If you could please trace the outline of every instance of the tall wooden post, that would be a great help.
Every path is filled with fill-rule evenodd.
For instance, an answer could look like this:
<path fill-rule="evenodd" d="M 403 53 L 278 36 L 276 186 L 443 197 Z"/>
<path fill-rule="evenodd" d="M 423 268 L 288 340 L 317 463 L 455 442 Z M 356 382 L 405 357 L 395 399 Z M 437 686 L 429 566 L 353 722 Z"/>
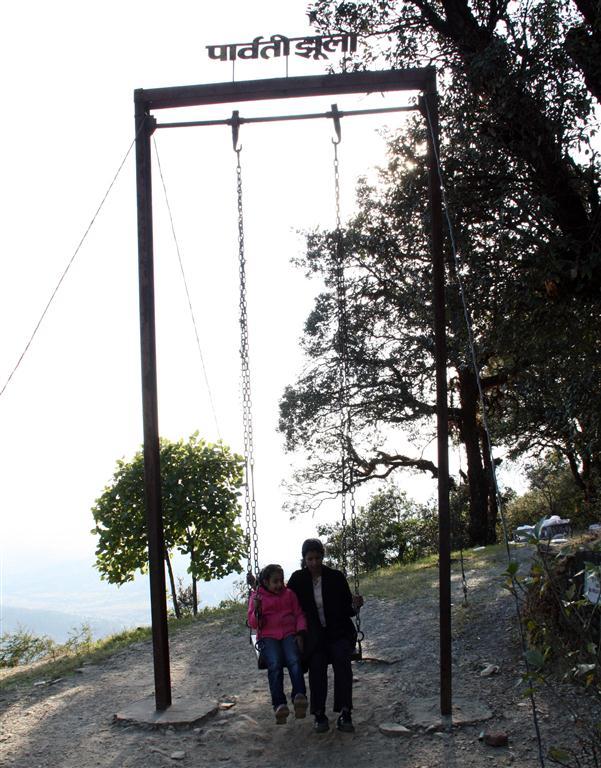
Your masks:
<path fill-rule="evenodd" d="M 142 388 L 144 446 L 145 496 L 148 544 L 156 709 L 160 711 L 167 709 L 171 704 L 171 693 L 168 636 L 164 555 L 165 551 L 161 505 L 161 489 L 156 358 L 152 211 L 151 156 L 150 138 L 154 130 L 155 122 L 142 102 L 135 98 L 136 155 L 139 291 Z"/>
<path fill-rule="evenodd" d="M 438 104 L 435 77 L 421 99 L 421 109 L 427 124 L 428 150 L 428 180 L 431 233 L 433 300 L 435 347 L 438 487 L 439 533 L 439 615 L 440 637 L 440 706 L 442 715 L 452 715 L 452 645 L 451 622 L 450 519 L 448 447 L 447 362 L 445 279 L 445 266 L 443 250 L 442 207 L 440 180 L 437 159 L 439 155 L 438 132 Z"/>

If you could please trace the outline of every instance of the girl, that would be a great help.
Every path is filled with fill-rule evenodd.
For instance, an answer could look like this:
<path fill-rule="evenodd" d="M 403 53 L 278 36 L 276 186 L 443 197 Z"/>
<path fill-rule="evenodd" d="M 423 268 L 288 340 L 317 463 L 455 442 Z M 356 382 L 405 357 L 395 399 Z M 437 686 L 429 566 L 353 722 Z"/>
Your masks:
<path fill-rule="evenodd" d="M 292 685 L 292 700 L 296 718 L 305 718 L 307 706 L 306 689 L 300 656 L 302 649 L 302 635 L 307 629 L 306 620 L 295 594 L 284 585 L 284 573 L 281 565 L 271 564 L 264 567 L 259 576 L 259 587 L 250 597 L 248 611 L 248 622 L 250 627 L 257 630 L 257 647 L 267 663 L 269 684 L 275 717 L 277 724 L 285 724 L 289 713 L 283 683 L 283 667 L 287 665 Z"/>

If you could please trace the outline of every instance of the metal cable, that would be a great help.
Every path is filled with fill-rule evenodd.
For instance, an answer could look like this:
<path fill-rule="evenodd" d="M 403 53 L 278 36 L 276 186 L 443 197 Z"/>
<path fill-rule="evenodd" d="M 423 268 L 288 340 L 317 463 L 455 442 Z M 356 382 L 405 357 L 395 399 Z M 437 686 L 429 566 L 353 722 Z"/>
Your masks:
<path fill-rule="evenodd" d="M 239 284 L 240 292 L 239 299 L 241 343 L 240 350 L 243 422 L 244 436 L 244 453 L 246 480 L 244 493 L 247 548 L 248 572 L 258 576 L 259 568 L 257 519 L 255 495 L 254 470 L 255 465 L 252 414 L 251 382 L 249 356 L 249 342 L 247 306 L 246 266 L 243 207 L 243 193 L 241 159 L 241 148 L 235 148 L 237 159 L 236 171 L 237 187 L 239 274 Z"/>
<path fill-rule="evenodd" d="M 186 295 L 196 340 L 197 347 L 204 379 L 208 394 L 211 409 L 219 441 L 222 441 L 216 410 L 203 355 L 195 316 L 182 259 L 178 239 L 176 234 L 172 212 L 169 200 L 155 137 L 153 135 L 153 144 L 157 161 L 157 165 L 161 181 L 170 222 L 170 224 Z"/>
<path fill-rule="evenodd" d="M 464 606 L 468 606 L 468 585 L 465 571 L 464 558 L 464 537 L 463 533 L 464 529 L 463 522 L 460 515 L 455 516 L 456 522 L 458 519 L 458 529 L 460 549 L 460 563 Z M 462 469 L 462 465 L 461 444 L 459 444 L 457 454 L 458 454 L 459 472 L 459 488 L 461 483 Z M 453 390 L 451 388 L 450 397 L 450 402 L 451 410 L 453 410 L 454 406 Z"/>
<path fill-rule="evenodd" d="M 140 125 L 136 134 L 122 160 L 99 205 L 90 222 L 84 232 L 74 252 L 70 258 L 47 302 L 44 309 L 29 338 L 17 362 L 11 371 L 0 392 L 0 397 L 3 395 L 14 375 L 20 366 L 34 339 L 59 289 L 84 243 L 88 235 L 107 199 L 141 131 L 145 124 L 145 119 Z"/>
<path fill-rule="evenodd" d="M 512 562 L 507 526 L 502 501 L 500 494 L 493 454 L 484 395 L 476 353 L 472 319 L 467 305 L 466 294 L 460 272 L 460 265 L 454 232 L 450 216 L 449 208 L 436 139 L 433 127 L 427 98 L 424 98 L 425 114 L 430 132 L 440 186 L 452 253 L 467 332 L 469 351 L 471 361 L 477 383 L 484 432 L 486 439 L 486 449 L 488 453 L 491 473 L 497 506 L 501 518 L 504 535 L 504 540 L 508 561 Z M 524 661 L 527 675 L 531 675 L 531 670 L 526 654 L 527 647 L 518 595 L 517 594 L 515 574 L 511 574 L 512 585 Z M 539 761 L 544 768 L 545 763 L 536 702 L 532 685 L 528 688 L 538 749 Z"/>

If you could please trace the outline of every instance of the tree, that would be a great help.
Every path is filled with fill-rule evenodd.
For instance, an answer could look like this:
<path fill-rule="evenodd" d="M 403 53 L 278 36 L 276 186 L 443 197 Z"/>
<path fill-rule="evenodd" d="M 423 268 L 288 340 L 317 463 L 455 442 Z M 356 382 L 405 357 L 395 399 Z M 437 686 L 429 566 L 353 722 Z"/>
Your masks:
<path fill-rule="evenodd" d="M 543 517 L 554 515 L 570 519 L 573 528 L 581 530 L 593 522 L 598 522 L 598 510 L 594 513 L 584 501 L 583 492 L 574 482 L 569 466 L 562 456 L 554 452 L 550 452 L 526 465 L 526 477 L 528 481 L 528 490 L 523 494 L 512 499 L 505 510 L 509 529 L 513 529 L 522 524 L 533 525 Z"/>
<path fill-rule="evenodd" d="M 355 461 L 357 483 L 388 475 L 397 468 L 412 468 L 437 476 L 437 465 L 419 455 L 404 455 L 386 448 L 384 441 L 391 426 L 401 428 L 425 444 L 432 437 L 435 400 L 429 240 L 426 227 L 427 202 L 423 127 L 413 123 L 407 133 L 391 141 L 389 164 L 381 170 L 376 185 L 361 184 L 358 191 L 359 212 L 346 229 L 343 254 L 346 273 L 349 328 L 350 397 L 355 439 L 349 449 Z M 491 234 L 498 214 L 488 199 L 502 200 L 502 191 L 494 180 L 508 171 L 493 153 L 474 149 L 471 137 L 458 133 L 449 158 L 456 177 L 453 195 L 460 222 L 456 240 L 470 269 L 462 276 L 469 294 L 479 310 L 473 329 L 479 345 L 478 364 L 484 391 L 495 391 L 508 375 L 498 364 L 502 358 L 490 335 L 497 334 L 507 306 L 518 302 L 517 293 L 525 292 L 519 277 L 519 242 L 491 246 Z M 326 285 L 305 325 L 304 347 L 308 361 L 302 377 L 285 391 L 280 407 L 280 427 L 291 450 L 302 444 L 314 459 L 300 475 L 301 482 L 326 477 L 332 486 L 338 482 L 339 410 L 335 276 L 340 256 L 333 233 L 310 233 L 304 265 L 310 274 L 320 274 Z M 485 544 L 495 541 L 496 499 L 491 474 L 488 440 L 481 421 L 477 382 L 468 349 L 463 309 L 456 286 L 449 293 L 449 361 L 452 387 L 459 394 L 450 410 L 451 426 L 465 446 L 470 500 L 470 544 Z M 521 200 L 506 212 L 518 226 L 527 208 Z M 487 197 L 480 188 L 483 173 L 491 179 Z M 456 281 L 455 266 L 450 265 L 450 281 Z M 479 206 L 469 205 L 476 193 Z"/>
<path fill-rule="evenodd" d="M 165 557 L 169 572 L 175 612 L 179 616 L 175 585 L 170 564 L 170 555 L 175 549 L 191 558 L 188 570 L 192 577 L 193 611 L 198 610 L 197 580 L 209 580 L 242 570 L 240 561 L 244 554 L 245 538 L 237 519 L 239 513 L 238 492 L 243 480 L 243 459 L 221 443 L 207 443 L 195 433 L 188 441 L 160 440 L 162 507 L 165 542 Z M 137 570 L 145 572 L 147 568 L 147 535 L 144 501 L 144 472 L 143 453 L 140 449 L 130 461 L 119 460 L 112 480 L 97 500 L 92 510 L 96 524 L 92 532 L 97 536 L 96 565 L 102 577 L 111 583 L 122 584 L 133 579 Z"/>
<path fill-rule="evenodd" d="M 428 0 L 340 2 L 336 0 L 317 0 L 310 9 L 319 31 L 348 30 L 361 34 L 368 44 L 373 39 L 379 42 L 354 64 L 360 68 L 382 58 L 388 66 L 405 67 L 436 63 L 447 93 L 458 95 L 463 87 L 481 105 L 479 110 L 457 115 L 476 136 L 486 135 L 510 160 L 523 168 L 532 197 L 542 201 L 553 224 L 553 247 L 538 254 L 538 261 L 543 260 L 549 288 L 558 294 L 589 293 L 598 299 L 601 286 L 601 238 L 599 194 L 599 160 L 591 153 L 590 140 L 596 126 L 592 108 L 593 96 L 599 97 L 601 80 L 599 8 L 588 0 L 549 0 L 533 5 L 505 0 L 445 0 L 439 4 Z"/>
<path fill-rule="evenodd" d="M 313 16 L 323 31 L 342 28 L 360 32 L 367 40 L 381 33 L 389 36 L 377 44 L 389 66 L 409 66 L 435 62 L 442 71 L 441 117 L 443 170 L 463 280 L 473 317 L 477 367 L 490 413 L 491 437 L 483 428 L 477 381 L 467 345 L 454 261 L 448 259 L 451 386 L 458 396 L 450 413 L 450 428 L 465 446 L 470 500 L 470 544 L 494 542 L 497 512 L 488 438 L 524 452 L 541 450 L 541 433 L 569 457 L 576 481 L 591 484 L 598 475 L 599 347 L 590 340 L 599 338 L 599 163 L 586 158 L 593 129 L 590 95 L 564 45 L 564 34 L 575 19 L 567 3 L 544 3 L 526 12 L 519 4 L 479 4 L 475 9 L 460 0 L 445 2 L 441 11 L 425 2 L 323 2 L 314 3 Z M 427 217 L 419 133 L 416 127 L 391 143 L 391 160 L 378 190 L 364 186 L 359 191 L 360 212 L 348 229 L 349 298 L 353 340 L 351 365 L 357 374 L 352 397 L 353 419 L 358 428 L 355 456 L 360 482 L 405 466 L 438 473 L 432 463 L 383 449 L 380 436 L 386 425 L 402 425 L 415 435 L 428 429 L 434 406 L 431 389 L 432 352 L 427 244 L 422 223 Z M 331 236 L 311 236 L 305 266 L 324 277 L 327 286 L 306 326 L 308 367 L 295 386 L 287 388 L 281 406 L 281 428 L 291 449 L 302 444 L 315 459 L 299 479 L 337 478 L 334 450 L 336 443 L 335 315 L 330 275 L 335 273 Z M 376 54 L 369 50 L 354 66 L 372 65 Z M 551 379 L 558 370 L 566 373 L 561 387 Z"/>
<path fill-rule="evenodd" d="M 516 376 L 504 393 L 494 404 L 498 437 L 511 447 L 510 457 L 517 457 L 524 454 L 544 456 L 550 454 L 561 458 L 561 463 L 568 468 L 573 485 L 577 488 L 590 515 L 599 514 L 601 482 L 601 347 L 599 343 L 599 318 L 594 308 L 581 304 L 579 313 L 565 313 L 565 307 L 555 307 L 555 317 L 548 317 L 548 332 L 537 336 L 537 344 L 524 375 Z"/>
<path fill-rule="evenodd" d="M 352 535 L 350 522 L 344 534 L 340 522 L 318 526 L 318 534 L 324 538 L 328 555 L 338 566 L 344 563 L 343 550 L 351 551 L 355 545 L 359 571 L 370 571 L 395 563 L 409 562 L 436 551 L 438 547 L 438 523 L 434 510 L 427 505 L 421 505 L 408 498 L 405 492 L 392 485 L 373 495 L 366 506 L 360 508 L 356 516 L 355 535 Z"/>

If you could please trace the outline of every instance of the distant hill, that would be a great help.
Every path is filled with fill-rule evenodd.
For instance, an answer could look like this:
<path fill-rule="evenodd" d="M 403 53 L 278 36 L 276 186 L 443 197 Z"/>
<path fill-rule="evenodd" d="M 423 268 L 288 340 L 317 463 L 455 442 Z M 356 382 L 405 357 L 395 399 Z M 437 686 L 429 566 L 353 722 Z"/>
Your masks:
<path fill-rule="evenodd" d="M 0 611 L 2 631 L 13 631 L 19 623 L 36 633 L 49 635 L 58 641 L 65 639 L 71 628 L 87 621 L 92 625 L 95 637 L 101 637 L 125 627 L 150 625 L 149 576 L 138 575 L 134 581 L 118 587 L 101 580 L 91 561 L 86 559 L 65 560 L 35 564 L 12 565 L 3 567 L 2 604 Z M 231 594 L 234 580 L 241 578 L 237 573 L 223 579 L 199 584 L 200 607 L 214 606 Z M 187 561 L 176 558 L 174 564 L 176 575 L 181 575 L 188 584 L 189 577 L 185 572 Z"/>
<path fill-rule="evenodd" d="M 96 639 L 115 633 L 125 628 L 125 624 L 91 616 L 87 617 L 80 614 L 73 614 L 50 610 L 30 609 L 7 606 L 3 606 L 0 615 L 0 633 L 12 633 L 21 628 L 25 629 L 36 635 L 47 635 L 57 642 L 63 643 L 75 628 L 79 629 L 84 622 L 89 624 Z"/>

